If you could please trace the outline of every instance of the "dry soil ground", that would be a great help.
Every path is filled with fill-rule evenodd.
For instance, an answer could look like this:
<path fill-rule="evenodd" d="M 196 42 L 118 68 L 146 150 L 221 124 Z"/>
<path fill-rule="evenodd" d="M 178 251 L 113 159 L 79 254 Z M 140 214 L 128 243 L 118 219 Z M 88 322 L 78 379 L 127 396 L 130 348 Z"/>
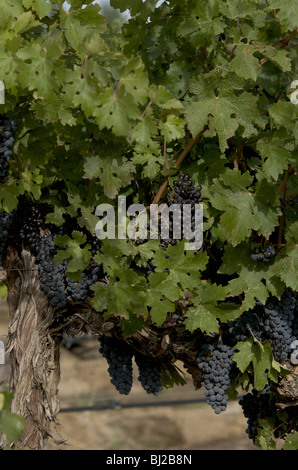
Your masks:
<path fill-rule="evenodd" d="M 135 406 L 121 409 L 121 404 L 135 404 L 176 400 L 200 398 L 204 397 L 203 391 L 195 391 L 189 376 L 187 386 L 165 390 L 157 397 L 151 397 L 144 392 L 137 379 L 137 370 L 134 371 L 135 377 L 133 388 L 129 396 L 122 398 L 110 383 L 106 362 L 98 353 L 98 342 L 91 338 L 80 341 L 77 346 L 70 349 L 63 347 L 61 351 L 61 380 L 59 389 L 61 409 L 82 406 L 102 405 L 113 402 L 115 405 L 113 409 L 85 411 L 60 412 L 59 417 L 60 424 L 59 430 L 66 440 L 66 445 L 57 445 L 50 441 L 46 450 L 60 449 L 75 450 L 235 450 L 256 450 L 246 434 L 246 421 L 237 402 L 230 402 L 226 411 L 220 415 L 215 415 L 212 409 L 205 403 L 199 403 L 187 405 Z M 0 300 L 0 340 L 6 341 L 8 322 L 8 312 L 5 302 Z M 8 381 L 9 365 L 0 365 L 0 381 Z"/>

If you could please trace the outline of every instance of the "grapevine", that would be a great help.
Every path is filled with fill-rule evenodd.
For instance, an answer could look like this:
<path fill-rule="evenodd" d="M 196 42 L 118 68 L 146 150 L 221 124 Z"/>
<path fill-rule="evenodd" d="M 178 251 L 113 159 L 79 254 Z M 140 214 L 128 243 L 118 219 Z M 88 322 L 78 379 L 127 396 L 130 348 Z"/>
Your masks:
<path fill-rule="evenodd" d="M 100 352 L 106 361 L 112 384 L 121 395 L 128 395 L 133 387 L 133 366 L 138 369 L 138 379 L 145 393 L 157 395 L 186 381 L 177 363 L 181 360 L 196 389 L 203 388 L 208 406 L 217 414 L 224 413 L 234 399 L 238 401 L 248 422 L 248 436 L 258 448 L 276 448 L 277 439 L 294 448 L 297 430 L 298 292 L 297 273 L 297 182 L 295 133 L 298 108 L 290 97 L 294 95 L 297 23 L 288 2 L 244 2 L 241 7 L 228 0 L 209 2 L 139 2 L 111 0 L 111 5 L 122 12 L 130 10 L 130 19 L 121 24 L 107 23 L 98 5 L 76 1 L 55 5 L 45 0 L 5 3 L 5 20 L 1 28 L 0 79 L 5 85 L 5 103 L 0 105 L 0 243 L 1 278 L 7 284 L 10 321 L 8 336 L 12 365 L 10 381 L 17 410 L 30 422 L 19 444 L 41 449 L 50 435 L 50 427 L 58 412 L 59 347 L 64 335 L 94 334 L 100 341 Z M 169 210 L 168 234 L 151 236 L 151 206 L 162 204 Z M 187 244 L 203 225 L 202 247 L 192 251 Z M 144 223 L 148 236 L 130 236 L 122 228 L 135 228 Z M 202 208 L 202 221 L 196 218 L 196 206 Z M 188 220 L 181 216 L 189 208 Z M 159 213 L 158 230 L 163 226 Z M 41 404 L 37 412 L 33 403 Z"/>

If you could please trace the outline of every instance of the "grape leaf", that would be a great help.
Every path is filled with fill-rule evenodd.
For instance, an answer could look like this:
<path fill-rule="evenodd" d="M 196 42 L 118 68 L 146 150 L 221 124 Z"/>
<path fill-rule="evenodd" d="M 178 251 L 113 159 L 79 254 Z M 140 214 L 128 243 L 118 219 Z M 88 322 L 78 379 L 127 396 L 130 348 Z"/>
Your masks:
<path fill-rule="evenodd" d="M 99 178 L 100 181 L 104 189 L 106 196 L 113 200 L 118 193 L 121 187 L 129 184 L 132 178 L 135 168 L 132 162 L 129 162 L 123 157 L 104 155 L 101 156 L 98 155 L 94 156 L 89 156 L 85 158 L 84 168 L 85 172 L 83 177 L 88 179 Z"/>
<path fill-rule="evenodd" d="M 265 419 L 261 419 L 258 421 L 257 434 L 255 441 L 256 446 L 260 447 L 264 450 L 276 450 L 276 441 L 274 433 L 275 428 L 274 419 L 275 418 L 270 418 L 266 420 Z"/>
<path fill-rule="evenodd" d="M 149 276 L 150 287 L 147 292 L 147 299 L 146 303 L 150 308 L 150 316 L 152 320 L 157 326 L 161 326 L 165 320 L 168 312 L 175 312 L 175 305 L 173 302 L 178 299 L 181 295 L 181 289 L 177 285 L 169 283 L 168 279 L 168 275 L 165 273 L 154 273 Z"/>
<path fill-rule="evenodd" d="M 274 9 L 274 10 L 278 9 L 276 16 L 280 21 L 283 31 L 294 30 L 297 26 L 298 20 L 297 5 L 295 0 L 273 0 L 268 6 L 269 9 Z"/>
<path fill-rule="evenodd" d="M 190 91 L 196 96 L 186 104 L 186 110 L 185 115 L 188 126 L 194 136 L 208 123 L 211 136 L 217 135 L 219 140 L 219 146 L 222 153 L 228 146 L 227 140 L 234 135 L 240 124 L 244 127 L 248 127 L 250 134 L 252 130 L 252 123 L 258 121 L 259 112 L 257 108 L 257 102 L 256 97 L 245 91 L 237 96 L 234 92 L 237 82 L 226 80 L 222 80 L 219 75 L 212 75 L 208 77 L 203 76 L 190 81 Z"/>
<path fill-rule="evenodd" d="M 171 142 L 172 141 L 180 138 L 183 137 L 184 133 L 184 124 L 185 126 L 184 120 L 174 115 L 168 115 L 166 121 L 160 123 L 160 129 L 161 133 L 165 138 L 167 142 Z"/>
<path fill-rule="evenodd" d="M 287 168 L 288 161 L 291 156 L 288 150 L 283 147 L 282 145 L 277 142 L 270 142 L 266 139 L 260 139 L 257 144 L 257 148 L 263 158 L 264 163 L 262 168 L 268 176 L 270 176 L 275 180 L 277 180 L 279 175 Z"/>
<path fill-rule="evenodd" d="M 298 252 L 296 236 L 298 228 L 298 221 L 289 226 L 288 230 L 285 236 L 287 243 L 285 249 L 282 254 L 281 258 L 277 260 L 272 269 L 274 273 L 276 273 L 287 286 L 292 288 L 295 292 L 298 290 L 298 281 L 297 277 L 298 263 Z"/>
<path fill-rule="evenodd" d="M 200 251 L 195 255 L 193 251 L 185 251 L 184 242 L 180 241 L 176 246 L 169 246 L 167 249 L 167 253 L 162 252 L 158 252 L 154 255 L 153 264 L 157 266 L 156 270 L 159 272 L 168 271 L 168 284 L 181 285 L 182 289 L 192 288 L 196 286 L 201 277 L 201 272 L 205 269 L 208 259 L 206 252 Z"/>
<path fill-rule="evenodd" d="M 258 75 L 261 68 L 259 61 L 253 54 L 257 51 L 250 45 L 241 44 L 236 47 L 235 56 L 230 63 L 229 70 L 236 73 L 236 74 L 245 79 L 249 79 L 256 80 Z"/>
<path fill-rule="evenodd" d="M 100 94 L 97 101 L 98 107 L 93 111 L 93 115 L 100 129 L 106 128 L 108 129 L 112 129 L 115 135 L 120 136 L 130 131 L 131 123 L 132 120 L 136 120 L 140 115 L 138 108 L 133 95 L 127 93 L 124 86 L 120 86 L 120 88 L 116 94 L 111 88 L 106 88 L 104 92 Z"/>
<path fill-rule="evenodd" d="M 51 7 L 47 1 L 45 0 L 22 0 L 23 5 L 27 8 L 31 8 L 37 13 L 40 18 L 42 18 L 47 15 Z"/>
<path fill-rule="evenodd" d="M 219 327 L 217 319 L 222 315 L 222 310 L 219 309 L 218 301 L 225 299 L 227 288 L 219 285 L 206 283 L 206 281 L 202 281 L 194 290 L 194 298 L 192 299 L 195 305 L 193 307 L 189 308 L 185 315 L 186 318 L 184 323 L 187 329 L 192 332 L 198 329 L 209 334 L 217 332 Z"/>
<path fill-rule="evenodd" d="M 274 360 L 270 344 L 267 340 L 262 343 L 255 343 L 252 337 L 246 341 L 237 343 L 234 348 L 239 352 L 234 353 L 233 359 L 242 373 L 246 370 L 251 363 L 253 364 L 254 378 L 254 388 L 262 391 L 268 382 L 268 378 L 274 382 L 278 382 L 278 374 L 281 370 L 281 366 Z"/>
<path fill-rule="evenodd" d="M 282 448 L 284 450 L 298 450 L 298 433 L 297 431 L 292 434 L 285 436 L 285 442 Z"/>

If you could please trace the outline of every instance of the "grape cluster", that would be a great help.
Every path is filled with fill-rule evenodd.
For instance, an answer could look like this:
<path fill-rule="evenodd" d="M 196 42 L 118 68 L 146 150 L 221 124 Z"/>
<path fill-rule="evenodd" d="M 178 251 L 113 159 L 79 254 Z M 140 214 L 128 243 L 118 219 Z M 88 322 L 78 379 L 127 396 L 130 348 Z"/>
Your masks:
<path fill-rule="evenodd" d="M 38 206 L 26 200 L 21 199 L 18 208 L 18 230 L 20 239 L 29 244 L 31 250 L 34 255 L 37 255 L 40 249 L 41 233 L 41 229 L 45 227 L 45 219 Z"/>
<path fill-rule="evenodd" d="M 293 349 L 298 351 L 298 347 L 294 347 L 290 346 L 296 341 L 298 342 L 298 305 L 296 292 L 284 292 L 280 299 L 270 296 L 264 306 L 258 299 L 255 307 L 247 312 L 243 313 L 239 318 L 227 324 L 228 331 L 230 338 L 234 345 L 240 341 L 246 341 L 249 337 L 253 337 L 257 340 L 261 342 L 265 340 L 269 341 L 276 361 L 285 361 L 291 358 L 293 353 Z"/>
<path fill-rule="evenodd" d="M 262 313 L 262 309 L 255 308 L 248 311 L 244 313 L 238 318 L 228 323 L 228 330 L 232 338 L 234 344 L 245 341 L 252 336 L 261 342 L 264 336 L 264 319 Z"/>
<path fill-rule="evenodd" d="M 17 122 L 8 118 L 1 116 L 0 119 L 0 183 L 4 182 L 8 174 L 10 158 L 11 158 L 13 152 L 12 150 L 14 142 L 14 136 L 17 126 Z"/>
<path fill-rule="evenodd" d="M 40 277 L 40 287 L 47 295 L 52 306 L 62 307 L 67 304 L 69 296 L 74 300 L 84 300 L 93 294 L 91 287 L 94 283 L 103 278 L 104 275 L 102 265 L 97 263 L 92 260 L 90 264 L 82 274 L 81 280 L 77 282 L 73 281 L 66 275 L 67 269 L 67 261 L 64 260 L 57 265 L 54 261 L 54 257 L 57 252 L 57 248 L 55 244 L 55 237 L 68 233 L 70 221 L 72 229 L 76 229 L 75 220 L 68 218 L 67 223 L 56 229 L 46 224 L 45 213 L 48 211 L 45 205 L 40 206 L 34 203 L 29 201 L 24 197 L 20 197 L 15 221 L 14 232 L 18 234 L 18 240 L 22 241 L 30 247 L 30 251 L 35 255 Z M 89 238 L 88 242 L 92 241 L 90 250 L 92 258 L 98 251 L 99 247 L 98 239 L 92 238 L 89 233 Z M 5 244 L 4 238 L 8 236 L 6 226 L 3 222 L 0 229 L 3 231 L 3 248 Z M 42 232 L 46 229 L 52 230 L 52 234 L 43 238 Z"/>
<path fill-rule="evenodd" d="M 133 381 L 133 368 L 132 364 L 133 352 L 126 344 L 119 341 L 113 337 L 102 336 L 99 340 L 100 342 L 100 346 L 99 351 L 107 361 L 108 365 L 108 371 L 111 378 L 111 382 L 120 394 L 128 395 L 132 387 Z"/>
<path fill-rule="evenodd" d="M 67 302 L 67 294 L 63 280 L 65 276 L 67 268 L 67 264 L 64 260 L 58 265 L 52 260 L 56 252 L 55 239 L 55 235 L 49 235 L 49 236 L 41 238 L 39 248 L 39 252 L 37 258 L 40 280 L 40 287 L 47 295 L 52 306 L 63 307 Z"/>
<path fill-rule="evenodd" d="M 296 295 L 286 291 L 282 296 L 280 300 L 274 297 L 269 298 L 264 308 L 265 319 L 264 324 L 264 329 L 269 340 L 273 351 L 274 356 L 277 361 L 285 361 L 288 359 L 291 352 L 291 343 L 296 339 L 297 339 L 293 333 L 293 322 L 295 318 L 296 304 Z"/>
<path fill-rule="evenodd" d="M 219 342 L 213 344 L 204 344 L 197 357 L 198 366 L 202 373 L 202 378 L 205 389 L 205 395 L 208 403 L 212 408 L 216 414 L 219 414 L 227 409 L 228 396 L 226 392 L 230 386 L 231 386 L 234 372 L 234 362 L 232 359 L 235 350 Z"/>
<path fill-rule="evenodd" d="M 88 240 L 88 243 L 90 243 L 91 247 L 90 253 L 91 251 L 91 257 L 93 257 L 100 251 L 100 247 L 101 245 L 100 241 L 97 237 L 93 237 Z"/>
<path fill-rule="evenodd" d="M 195 205 L 202 202 L 201 189 L 203 188 L 199 185 L 195 186 L 195 183 L 188 174 L 180 175 L 179 179 L 173 182 L 174 189 L 169 191 L 167 195 L 168 207 L 177 204 L 181 210 L 181 216 L 176 218 L 174 213 L 170 213 L 169 228 L 169 238 L 161 240 L 161 248 L 166 249 L 168 245 L 176 245 L 178 239 L 186 238 L 187 233 L 186 231 L 188 227 L 193 233 L 196 227 L 195 224 Z M 188 204 L 192 207 L 189 215 L 183 218 L 183 205 Z M 181 226 L 181 237 L 174 237 L 176 230 Z M 194 242 L 194 238 L 189 241 Z"/>
<path fill-rule="evenodd" d="M 239 400 L 239 404 L 241 405 L 244 416 L 247 418 L 247 426 L 246 432 L 251 440 L 255 441 L 258 433 L 258 425 L 261 418 L 265 419 L 265 416 L 274 416 L 276 412 L 275 406 L 271 396 L 270 395 L 270 385 L 267 385 L 262 391 L 258 391 L 254 389 L 249 393 L 245 395 Z"/>
<path fill-rule="evenodd" d="M 284 433 L 285 423 L 288 432 L 297 430 L 298 422 L 298 406 L 288 406 L 279 413 L 279 406 L 277 403 L 279 396 L 276 392 L 274 384 L 270 381 L 262 391 L 259 391 L 254 389 L 249 393 L 245 394 L 239 401 L 244 415 L 247 419 L 247 427 L 246 432 L 251 440 L 255 443 L 258 436 L 258 430 L 259 426 L 264 419 L 270 418 L 272 428 L 275 438 L 282 437 Z"/>
<path fill-rule="evenodd" d="M 149 394 L 153 394 L 157 397 L 162 388 L 161 379 L 161 367 L 159 362 L 153 358 L 148 356 L 145 356 L 139 353 L 135 353 L 135 361 L 137 365 L 139 373 L 138 379 L 140 382 L 144 390 Z"/>
<path fill-rule="evenodd" d="M 0 267 L 2 264 L 2 256 L 8 239 L 10 230 L 13 220 L 15 212 L 8 213 L 4 212 L 0 212 Z"/>
<path fill-rule="evenodd" d="M 272 245 L 267 245 L 263 251 L 260 247 L 255 247 L 253 254 L 251 254 L 251 259 L 254 261 L 259 261 L 263 263 L 269 263 L 276 255 L 276 251 Z"/>
<path fill-rule="evenodd" d="M 90 287 L 95 283 L 102 279 L 104 274 L 102 266 L 96 263 L 88 267 L 84 273 L 83 271 L 80 281 L 77 282 L 72 280 L 67 276 L 65 281 L 67 286 L 67 294 L 71 296 L 72 300 L 77 301 L 83 301 L 87 299 L 91 292 Z"/>
<path fill-rule="evenodd" d="M 294 317 L 292 325 L 292 333 L 294 338 L 298 339 L 298 294 L 297 292 L 293 292 L 292 295 L 294 297 L 295 301 L 295 306 Z"/>

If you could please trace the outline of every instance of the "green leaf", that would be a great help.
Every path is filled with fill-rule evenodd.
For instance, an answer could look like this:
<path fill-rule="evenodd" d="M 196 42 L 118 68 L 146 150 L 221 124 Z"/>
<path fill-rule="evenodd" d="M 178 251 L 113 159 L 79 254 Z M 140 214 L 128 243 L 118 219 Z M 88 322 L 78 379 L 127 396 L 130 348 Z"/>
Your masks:
<path fill-rule="evenodd" d="M 25 8 L 31 8 L 38 14 L 39 18 L 42 18 L 46 16 L 51 8 L 50 4 L 45 0 L 22 0 L 22 2 Z"/>
<path fill-rule="evenodd" d="M 298 250 L 296 236 L 298 228 L 298 221 L 289 226 L 288 231 L 285 236 L 287 243 L 284 251 L 281 258 L 275 263 L 272 269 L 275 274 L 277 274 L 286 285 L 296 291 L 298 290 L 298 281 L 297 277 L 298 261 Z"/>
<path fill-rule="evenodd" d="M 123 74 L 121 74 L 121 82 L 124 86 L 127 92 L 136 99 L 137 102 L 144 105 L 147 99 L 147 90 L 149 83 L 147 74 L 144 70 L 144 65 L 139 57 L 132 57 L 129 61 L 126 66 Z"/>
<path fill-rule="evenodd" d="M 276 15 L 277 19 L 279 19 L 282 26 L 282 31 L 294 30 L 297 26 L 298 21 L 297 4 L 295 0 L 273 0 L 268 6 L 269 9 L 274 10 L 278 9 Z"/>
<path fill-rule="evenodd" d="M 109 155 L 101 156 L 95 155 L 97 156 L 89 156 L 85 158 L 84 168 L 85 172 L 84 177 L 89 179 L 98 178 L 103 186 L 106 196 L 113 200 L 119 192 L 120 188 L 124 186 L 124 187 L 130 184 L 135 168 L 132 162 L 127 161 L 124 157 L 110 156 Z"/>
<path fill-rule="evenodd" d="M 217 181 L 216 180 L 210 190 L 209 196 L 212 206 L 223 212 L 220 218 L 221 226 L 225 233 L 226 238 L 234 247 L 250 236 L 252 230 L 258 230 L 261 225 L 260 217 L 256 209 L 253 194 L 245 187 L 251 184 L 251 176 L 248 174 L 241 175 L 241 171 L 228 169 Z"/>
<path fill-rule="evenodd" d="M 235 88 L 243 88 L 241 84 L 235 80 L 232 74 L 222 79 L 219 74 L 210 75 L 210 77 L 201 76 L 201 78 L 190 80 L 190 90 L 195 96 L 193 100 L 186 104 L 186 110 L 185 115 L 188 126 L 194 137 L 208 123 L 211 136 L 217 135 L 219 140 L 219 145 L 222 152 L 228 147 L 228 139 L 234 136 L 240 124 L 247 129 L 249 134 L 255 132 L 252 124 L 258 120 L 259 112 L 257 108 L 257 102 L 256 97 L 251 94 L 244 91 L 237 96 L 234 92 Z"/>
<path fill-rule="evenodd" d="M 145 145 L 149 144 L 152 138 L 158 134 L 157 126 L 152 115 L 147 112 L 146 112 L 145 116 L 141 117 L 140 120 L 135 126 L 132 130 L 131 135 L 131 137 L 139 143 Z"/>
<path fill-rule="evenodd" d="M 260 153 L 263 158 L 263 162 L 264 162 L 262 167 L 266 174 L 271 177 L 276 181 L 281 173 L 287 168 L 288 162 L 291 156 L 288 150 L 283 147 L 282 143 L 269 141 L 265 138 L 259 140 L 257 144 L 257 149 Z"/>
<path fill-rule="evenodd" d="M 185 126 L 184 120 L 174 115 L 168 115 L 167 118 L 166 122 L 161 122 L 160 125 L 160 129 L 161 133 L 165 138 L 167 142 L 171 142 L 172 141 L 180 138 L 184 136 L 184 124 Z"/>
<path fill-rule="evenodd" d="M 219 308 L 218 302 L 225 299 L 227 291 L 226 287 L 220 286 L 213 284 L 206 283 L 206 281 L 202 281 L 195 289 L 195 294 L 193 301 L 195 305 L 187 310 L 186 316 L 185 325 L 188 330 L 192 332 L 198 329 L 208 334 L 218 332 L 219 325 L 217 319 L 221 316 L 222 312 Z"/>
<path fill-rule="evenodd" d="M 145 318 L 144 320 L 145 315 L 136 315 L 132 313 L 130 313 L 128 319 L 124 318 L 121 319 L 121 323 L 122 327 L 123 335 L 125 338 L 133 335 L 139 331 L 143 330 L 142 329 L 145 325 Z"/>
<path fill-rule="evenodd" d="M 101 311 L 106 310 L 106 318 L 115 316 L 119 316 L 128 319 L 131 314 L 146 316 L 145 308 L 147 295 L 146 294 L 146 280 L 137 275 L 133 270 L 122 268 L 123 269 L 114 270 L 114 274 L 118 277 L 114 280 L 110 279 L 109 285 L 105 286 L 101 284 L 97 284 L 92 287 L 96 294 L 93 302 L 96 310 Z"/>
<path fill-rule="evenodd" d="M 236 74 L 245 79 L 251 79 L 255 81 L 261 68 L 259 61 L 253 54 L 257 51 L 250 45 L 240 44 L 242 45 L 238 45 L 235 51 L 235 56 L 230 63 L 229 70 L 236 73 Z"/>
<path fill-rule="evenodd" d="M 291 70 L 291 61 L 289 57 L 288 56 L 288 51 L 274 48 L 275 47 L 267 46 L 263 51 L 262 49 L 262 54 L 267 58 L 274 64 L 279 67 L 282 71 L 286 72 Z"/>
<path fill-rule="evenodd" d="M 169 110 L 173 109 L 177 109 L 178 110 L 183 108 L 183 104 L 177 99 L 172 97 L 172 96 L 169 90 L 168 90 L 162 85 L 157 86 L 157 87 L 152 85 L 148 91 L 148 95 L 152 103 L 153 103 L 162 109 Z"/>
<path fill-rule="evenodd" d="M 57 226 L 59 226 L 63 225 L 64 222 L 65 224 L 65 220 L 63 216 L 65 213 L 65 209 L 62 207 L 55 207 L 55 212 L 49 213 L 47 214 L 46 219 L 47 223 L 51 223 Z"/>
<path fill-rule="evenodd" d="M 18 197 L 19 195 L 24 193 L 24 188 L 22 183 L 21 182 L 18 186 L 14 184 L 1 185 L 0 188 L 0 203 L 2 207 L 5 211 L 9 213 L 16 209 L 18 205 Z"/>
<path fill-rule="evenodd" d="M 23 65 L 19 73 L 20 78 L 22 81 L 23 86 L 27 86 L 29 90 L 36 90 L 38 98 L 46 98 L 50 100 L 59 90 L 56 80 L 53 73 L 58 66 L 64 63 L 55 58 L 53 49 L 49 50 L 49 51 L 36 42 L 21 48 L 17 53 L 17 57 L 23 61 Z M 57 45 L 55 53 L 59 56 L 61 52 L 60 48 Z"/>
<path fill-rule="evenodd" d="M 252 214 L 247 205 L 248 199 L 246 198 L 242 200 L 242 203 L 236 208 L 228 209 L 221 217 L 221 223 L 223 228 L 226 232 L 228 238 L 234 246 L 238 245 L 242 241 L 251 234 L 251 230 L 257 230 L 260 225 L 259 220 Z M 237 198 L 239 202 L 241 201 Z"/>
<path fill-rule="evenodd" d="M 256 81 L 260 86 L 263 90 L 267 91 L 271 95 L 277 97 L 280 91 L 282 75 L 280 68 L 275 65 L 271 62 L 267 61 L 263 65 L 259 74 Z"/>
<path fill-rule="evenodd" d="M 100 129 L 106 128 L 113 130 L 114 134 L 118 136 L 123 135 L 130 131 L 131 123 L 132 120 L 136 120 L 140 115 L 138 108 L 133 96 L 125 90 L 124 86 L 120 86 L 120 88 L 116 94 L 111 88 L 106 88 L 104 92 L 100 94 L 97 101 L 98 107 L 94 110 L 93 115 Z"/>
<path fill-rule="evenodd" d="M 0 414 L 0 433 L 4 432 L 9 442 L 17 442 L 21 435 L 26 424 L 26 420 L 23 417 L 3 409 Z"/>
<path fill-rule="evenodd" d="M 96 104 L 95 104 L 98 94 L 98 89 L 95 83 L 94 84 L 95 80 L 91 80 L 86 73 L 83 77 L 82 72 L 82 67 L 74 66 L 73 70 L 68 70 L 65 75 L 65 83 L 63 89 L 65 99 L 66 103 L 70 106 L 81 106 L 87 117 L 90 117 L 96 108 Z"/>
<path fill-rule="evenodd" d="M 276 450 L 276 439 L 274 433 L 275 427 L 273 418 L 268 418 L 270 419 L 260 419 L 258 422 L 257 437 L 256 435 L 255 443 L 256 445 L 264 450 Z"/>
<path fill-rule="evenodd" d="M 178 299 L 181 295 L 181 289 L 177 285 L 169 283 L 168 279 L 168 275 L 165 273 L 153 273 L 155 274 L 150 274 L 149 278 L 150 286 L 148 290 L 147 299 L 147 304 L 150 308 L 150 316 L 152 320 L 157 326 L 161 326 L 164 322 L 167 316 L 168 312 L 175 312 L 175 305 L 172 301 Z"/>
<path fill-rule="evenodd" d="M 208 257 L 206 253 L 202 251 L 200 251 L 195 255 L 193 251 L 185 251 L 184 242 L 180 241 L 174 246 L 169 246 L 167 249 L 167 253 L 161 252 L 156 253 L 153 259 L 153 264 L 157 266 L 156 271 L 162 273 L 165 269 L 168 273 L 168 281 L 169 285 L 181 285 L 182 289 L 192 288 L 196 286 L 200 280 L 202 271 L 204 270 L 208 261 Z"/>
<path fill-rule="evenodd" d="M 297 431 L 292 434 L 288 434 L 284 439 L 285 440 L 285 444 L 283 445 L 282 450 L 298 450 L 298 433 Z"/>
<path fill-rule="evenodd" d="M 279 128 L 279 126 L 283 126 L 287 128 L 292 128 L 294 127 L 295 119 L 295 109 L 292 103 L 288 102 L 285 102 L 280 100 L 276 103 L 273 104 L 269 109 L 269 113 L 277 125 Z"/>
<path fill-rule="evenodd" d="M 59 263 L 64 260 L 68 260 L 67 273 L 72 279 L 77 280 L 78 278 L 76 275 L 75 279 L 72 275 L 76 274 L 80 277 L 80 273 L 86 268 L 90 261 L 90 245 L 85 245 L 83 249 L 80 245 L 86 243 L 86 236 L 81 233 L 82 232 L 74 231 L 72 233 L 72 239 L 66 235 L 58 235 L 55 240 L 55 245 L 62 247 L 66 244 L 66 248 L 58 251 L 54 258 L 54 263 Z"/>
<path fill-rule="evenodd" d="M 70 46 L 76 51 L 80 52 L 80 48 L 81 44 L 84 44 L 85 39 L 88 34 L 90 34 L 90 27 L 81 24 L 80 18 L 77 18 L 75 12 L 71 11 L 65 11 L 62 9 L 60 9 L 60 15 L 61 29 L 63 29 L 66 38 Z"/>
<path fill-rule="evenodd" d="M 255 343 L 253 338 L 250 338 L 249 340 L 237 343 L 235 349 L 239 351 L 234 354 L 233 359 L 242 373 L 248 368 L 251 363 L 253 364 L 254 378 L 253 387 L 258 390 L 263 390 L 268 382 L 268 378 L 274 382 L 278 382 L 278 373 L 281 369 L 280 365 L 274 360 L 270 344 L 267 340 L 262 343 Z"/>
<path fill-rule="evenodd" d="M 142 173 L 142 177 L 147 178 L 153 179 L 160 171 L 163 164 L 163 157 L 160 151 L 159 145 L 152 140 L 149 145 L 138 144 L 135 146 L 134 153 L 132 160 L 135 165 L 139 164 L 143 166 Z"/>

